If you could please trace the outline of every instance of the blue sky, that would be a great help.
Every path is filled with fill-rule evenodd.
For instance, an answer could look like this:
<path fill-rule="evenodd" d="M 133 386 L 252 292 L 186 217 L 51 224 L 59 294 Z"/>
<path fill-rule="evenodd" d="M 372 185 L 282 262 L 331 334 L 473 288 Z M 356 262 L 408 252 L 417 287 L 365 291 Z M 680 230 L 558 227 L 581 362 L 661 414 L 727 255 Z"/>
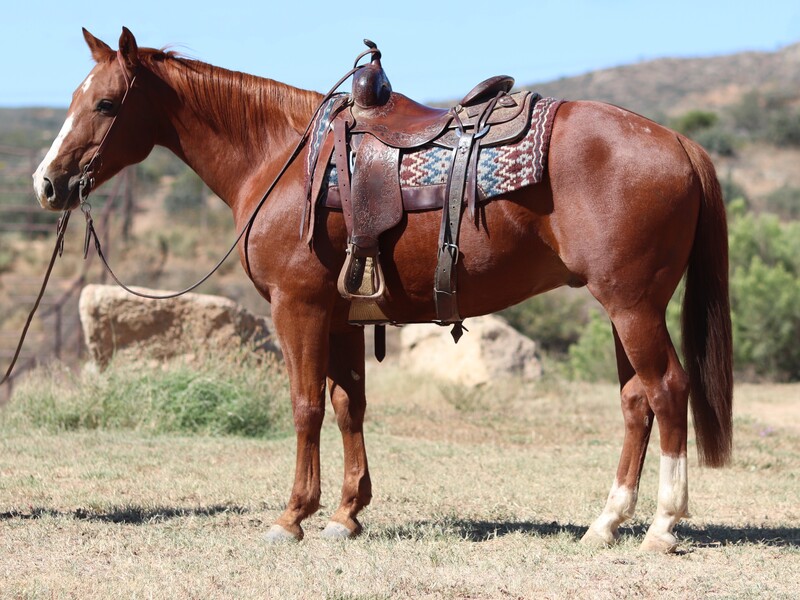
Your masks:
<path fill-rule="evenodd" d="M 277 79 L 296 86 L 324 91 L 352 65 L 353 57 L 363 49 L 362 38 L 375 39 L 384 54 L 384 65 L 395 89 L 421 100 L 447 99 L 461 95 L 483 78 L 500 73 L 515 76 L 518 83 L 526 84 L 664 56 L 708 56 L 746 50 L 771 50 L 800 41 L 800 0 L 722 1 L 674 0 L 670 2 L 626 0 L 554 2 L 549 0 L 436 2 L 418 0 L 334 2 L 280 2 L 231 0 L 220 2 L 165 0 L 123 0 L 119 2 L 84 2 L 80 0 L 40 0 L 34 3 L 5 2 L 0 29 L 1 75 L 0 106 L 63 106 L 93 65 L 81 34 L 82 25 L 116 49 L 121 25 L 131 28 L 141 46 L 172 46 L 190 56 L 217 65 Z"/>

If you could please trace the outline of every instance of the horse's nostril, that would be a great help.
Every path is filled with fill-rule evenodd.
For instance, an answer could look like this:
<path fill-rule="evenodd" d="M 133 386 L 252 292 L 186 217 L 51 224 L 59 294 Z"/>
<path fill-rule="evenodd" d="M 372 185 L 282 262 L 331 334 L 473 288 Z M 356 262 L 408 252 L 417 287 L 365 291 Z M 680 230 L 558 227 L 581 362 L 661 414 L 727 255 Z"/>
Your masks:
<path fill-rule="evenodd" d="M 46 198 L 50 199 L 54 197 L 55 193 L 54 187 L 52 183 L 49 179 L 45 177 L 44 180 L 44 191 Z"/>

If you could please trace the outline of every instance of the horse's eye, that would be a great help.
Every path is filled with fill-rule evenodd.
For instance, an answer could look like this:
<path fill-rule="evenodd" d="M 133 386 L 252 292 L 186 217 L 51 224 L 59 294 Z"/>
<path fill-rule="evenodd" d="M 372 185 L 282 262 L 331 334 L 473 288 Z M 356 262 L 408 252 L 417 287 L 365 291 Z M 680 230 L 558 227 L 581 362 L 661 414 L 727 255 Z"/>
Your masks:
<path fill-rule="evenodd" d="M 96 108 L 97 111 L 105 114 L 109 114 L 114 110 L 114 104 L 111 100 L 103 99 L 97 103 Z"/>

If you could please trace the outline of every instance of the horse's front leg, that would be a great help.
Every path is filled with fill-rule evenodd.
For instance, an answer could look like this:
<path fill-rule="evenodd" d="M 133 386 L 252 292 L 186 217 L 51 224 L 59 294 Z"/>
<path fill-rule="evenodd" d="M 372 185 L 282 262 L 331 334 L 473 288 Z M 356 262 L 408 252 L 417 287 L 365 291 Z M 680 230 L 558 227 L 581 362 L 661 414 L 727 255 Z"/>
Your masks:
<path fill-rule="evenodd" d="M 273 303 L 273 318 L 280 341 L 289 374 L 292 406 L 297 442 L 295 477 L 291 495 L 286 509 L 266 535 L 267 541 L 301 540 L 304 534 L 301 521 L 318 510 L 320 502 L 320 433 L 325 411 L 325 380 L 328 364 L 328 336 L 330 317 L 326 307 L 286 301 Z"/>
<path fill-rule="evenodd" d="M 331 334 L 328 376 L 331 398 L 344 445 L 344 478 L 340 505 L 323 532 L 324 537 L 343 538 L 357 536 L 361 531 L 361 526 L 355 516 L 371 501 L 371 485 L 363 434 L 363 423 L 366 406 L 365 381 L 364 333 L 362 328 L 352 328 L 346 332 Z"/>

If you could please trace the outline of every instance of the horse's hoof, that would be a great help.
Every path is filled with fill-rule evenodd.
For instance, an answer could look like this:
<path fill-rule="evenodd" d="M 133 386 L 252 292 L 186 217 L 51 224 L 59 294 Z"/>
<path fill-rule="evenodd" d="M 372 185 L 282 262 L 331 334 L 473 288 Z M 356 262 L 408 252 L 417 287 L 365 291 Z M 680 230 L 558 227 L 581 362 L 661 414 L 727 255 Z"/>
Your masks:
<path fill-rule="evenodd" d="M 298 542 L 303 539 L 303 533 L 302 529 L 298 527 L 299 531 L 299 534 L 295 534 L 278 524 L 274 524 L 263 537 L 265 542 L 272 543 Z"/>
<path fill-rule="evenodd" d="M 599 532 L 595 529 L 590 527 L 580 540 L 583 545 L 593 548 L 607 548 L 616 544 L 618 540 L 618 534 L 610 532 Z"/>
<path fill-rule="evenodd" d="M 656 534 L 648 532 L 639 549 L 644 552 L 666 554 L 670 554 L 675 552 L 678 546 L 677 538 L 669 532 L 660 534 Z"/>
<path fill-rule="evenodd" d="M 351 529 L 344 524 L 334 521 L 329 521 L 327 525 L 321 534 L 321 537 L 328 539 L 347 539 L 355 537 L 360 534 L 362 529 L 359 523 L 353 519 L 355 529 Z"/>

